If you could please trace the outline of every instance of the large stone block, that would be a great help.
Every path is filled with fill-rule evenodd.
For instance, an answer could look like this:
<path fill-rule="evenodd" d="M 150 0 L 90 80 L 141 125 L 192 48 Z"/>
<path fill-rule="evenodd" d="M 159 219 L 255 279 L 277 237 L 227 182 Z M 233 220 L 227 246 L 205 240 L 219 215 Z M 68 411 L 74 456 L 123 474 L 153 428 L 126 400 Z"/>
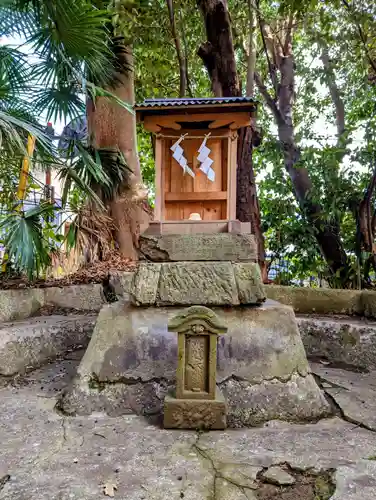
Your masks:
<path fill-rule="evenodd" d="M 361 296 L 363 292 L 356 290 L 349 290 L 320 288 L 298 287 L 274 285 L 269 285 L 264 288 L 268 299 L 274 300 L 293 307 L 294 311 L 305 314 L 361 314 L 363 309 Z"/>
<path fill-rule="evenodd" d="M 102 293 L 102 284 L 85 284 L 83 285 L 73 285 L 61 288 L 55 287 L 48 287 L 44 289 L 44 300 L 46 305 L 52 305 L 58 307 L 86 311 L 99 311 L 105 302 Z"/>
<path fill-rule="evenodd" d="M 100 312 L 91 341 L 78 369 L 78 377 L 74 385 L 61 401 L 62 408 L 69 413 L 88 413 L 99 410 L 120 413 L 122 409 L 139 414 L 148 414 L 149 407 L 154 414 L 163 409 L 163 400 L 168 391 L 174 389 L 177 364 L 177 335 L 168 331 L 167 326 L 172 317 L 185 309 L 181 307 L 158 307 L 140 308 L 127 304 L 117 303 L 104 307 Z M 228 416 L 235 415 L 235 402 L 244 403 L 244 417 L 236 417 L 237 421 L 249 426 L 253 421 L 265 421 L 270 414 L 278 418 L 278 398 L 272 399 L 269 413 L 256 401 L 246 395 L 248 390 L 242 396 L 236 385 L 231 386 L 229 380 L 241 381 L 259 393 L 266 405 L 270 393 L 270 382 L 284 390 L 284 404 L 290 408 L 288 418 L 292 420 L 315 418 L 328 413 L 328 406 L 320 390 L 314 382 L 308 380 L 310 372 L 304 349 L 293 312 L 291 308 L 270 301 L 259 307 L 225 308 L 213 308 L 229 331 L 218 339 L 217 370 L 217 384 L 226 391 L 226 395 L 231 404 Z M 305 393 L 305 379 L 310 387 L 309 396 L 312 409 L 311 415 L 306 398 L 300 407 L 299 402 Z M 299 383 L 298 390 L 294 391 L 295 383 L 291 382 L 293 375 Z M 137 388 L 137 405 L 133 392 Z M 250 419 L 249 414 L 254 415 L 254 420 Z"/>
<path fill-rule="evenodd" d="M 111 273 L 110 280 L 110 284 L 112 285 L 117 296 L 123 298 L 123 300 L 130 300 L 130 295 L 129 295 L 134 277 L 134 271 L 116 271 Z"/>
<path fill-rule="evenodd" d="M 51 359 L 66 352 L 71 347 L 77 345 L 86 345 L 95 325 L 95 317 L 87 315 L 88 316 L 48 316 L 41 318 L 31 318 L 26 321 L 19 321 L 12 323 L 4 323 L 0 329 L 0 375 L 11 376 L 40 366 Z"/>
<path fill-rule="evenodd" d="M 262 282 L 261 274 L 259 265 L 256 263 L 236 263 L 234 266 L 235 277 L 238 289 L 239 299 L 241 304 L 258 304 L 265 301 L 265 291 Z"/>
<path fill-rule="evenodd" d="M 162 305 L 189 305 L 193 304 L 212 305 L 239 305 L 238 292 L 231 262 L 178 262 L 180 263 L 162 264 L 158 292 L 158 297 L 157 302 Z"/>
<path fill-rule="evenodd" d="M 320 358 L 336 365 L 345 365 L 362 370 L 376 370 L 376 323 L 362 318 L 340 317 L 341 318 L 319 317 L 313 317 L 306 316 L 297 318 L 299 328 L 308 357 L 309 356 L 314 359 Z"/>
<path fill-rule="evenodd" d="M 134 275 L 130 290 L 130 297 L 132 302 L 137 305 L 151 305 L 156 304 L 161 264 L 153 264 L 141 263 Z"/>
<path fill-rule="evenodd" d="M 44 293 L 43 289 L 34 289 L 30 288 L 22 290 L 17 289 L 13 290 L 4 290 L 0 291 L 0 322 L 5 322 L 13 320 L 23 319 L 27 318 L 39 310 L 44 304 Z"/>
<path fill-rule="evenodd" d="M 371 318 L 376 318 L 376 293 L 373 291 L 367 290 L 365 290 L 361 292 L 361 297 L 362 311 L 364 315 L 365 316 Z"/>
<path fill-rule="evenodd" d="M 151 236 L 143 235 L 140 239 L 140 249 L 143 255 L 148 259 L 155 262 L 178 261 L 247 261 L 253 262 L 257 261 L 257 247 L 254 235 L 250 234 L 240 234 L 220 233 L 218 234 L 190 234 Z"/>
<path fill-rule="evenodd" d="M 142 263 L 136 271 L 131 289 L 131 299 L 133 304 L 142 306 L 151 305 L 168 305 L 172 306 L 185 305 L 204 305 L 215 306 L 223 305 L 232 306 L 241 304 L 260 304 L 266 298 L 257 264 L 251 263 L 235 264 L 231 262 L 218 262 L 175 262 L 158 264 L 154 263 Z"/>

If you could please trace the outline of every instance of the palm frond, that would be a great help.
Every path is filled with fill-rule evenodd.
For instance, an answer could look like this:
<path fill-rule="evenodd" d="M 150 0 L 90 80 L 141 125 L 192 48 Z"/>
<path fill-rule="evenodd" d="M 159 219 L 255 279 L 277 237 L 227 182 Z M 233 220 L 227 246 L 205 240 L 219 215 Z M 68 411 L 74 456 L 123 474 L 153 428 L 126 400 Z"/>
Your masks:
<path fill-rule="evenodd" d="M 4 220 L 0 222 L 0 230 L 4 232 L 3 243 L 7 250 L 9 259 L 17 270 L 28 275 L 29 280 L 39 275 L 41 271 L 47 268 L 51 262 L 51 249 L 48 243 L 43 236 L 43 217 L 53 215 L 53 206 L 46 204 L 37 207 L 25 212 L 15 211 L 9 214 Z"/>
<path fill-rule="evenodd" d="M 79 62 L 84 62 L 87 70 L 97 77 L 103 78 L 109 70 L 109 39 L 106 33 L 106 25 L 109 20 L 109 13 L 105 10 L 95 9 L 90 1 L 62 0 L 55 2 L 48 0 L 41 0 L 37 9 L 33 6 L 33 11 L 35 15 L 35 21 L 33 31 L 27 39 L 34 51 L 44 58 L 53 58 L 61 64 L 69 64 Z M 24 9 L 26 4 L 33 4 L 31 1 L 23 1 Z"/>
<path fill-rule="evenodd" d="M 26 7 L 24 9 L 20 3 L 14 0 L 1 0 L 0 17 L 0 32 L 4 36 L 17 35 L 25 38 L 30 32 L 30 28 L 35 24 L 35 16 L 32 10 Z"/>
<path fill-rule="evenodd" d="M 25 151 L 24 137 L 21 131 L 26 131 L 35 137 L 39 143 L 40 147 L 49 149 L 50 145 L 50 139 L 42 132 L 41 128 L 22 118 L 18 117 L 11 112 L 4 111 L 0 109 L 0 147 L 3 147 L 6 140 L 7 144 L 7 147 L 19 151 Z"/>
<path fill-rule="evenodd" d="M 76 89 L 71 85 L 58 88 L 49 88 L 49 87 L 41 89 L 37 92 L 32 102 L 33 107 L 37 113 L 46 112 L 46 117 L 48 121 L 56 121 L 58 120 L 63 121 L 67 119 L 73 119 L 81 116 L 85 109 L 85 104 L 78 94 Z"/>
<path fill-rule="evenodd" d="M 115 102 L 120 106 L 125 109 L 132 114 L 134 114 L 134 111 L 132 105 L 121 99 L 111 92 L 101 87 L 97 86 L 90 82 L 87 82 L 88 93 L 93 101 L 98 97 L 104 97 Z"/>
<path fill-rule="evenodd" d="M 99 209 L 104 209 L 104 205 L 97 188 L 98 185 L 105 185 L 110 183 L 110 180 L 104 171 L 100 163 L 97 163 L 83 144 L 78 141 L 71 141 L 70 149 L 73 154 L 74 151 L 76 156 L 69 161 L 59 169 L 58 177 L 63 181 L 64 185 L 62 197 L 62 202 L 64 206 L 67 202 L 69 193 L 71 189 L 75 184 Z M 67 155 L 69 158 L 69 149 Z"/>
<path fill-rule="evenodd" d="M 108 256 L 113 249 L 113 236 L 115 229 L 113 221 L 108 215 L 106 211 L 99 211 L 89 203 L 81 207 L 78 211 L 76 216 L 70 225 L 68 232 L 66 236 L 66 241 L 68 249 L 74 248 L 81 254 L 85 254 L 87 262 L 95 262 L 100 254 L 103 260 Z"/>
<path fill-rule="evenodd" d="M 66 203 L 70 190 L 73 185 L 77 185 L 87 195 L 88 199 L 93 201 L 99 207 L 103 209 L 106 204 L 114 199 L 124 182 L 131 173 L 121 152 L 117 150 L 109 149 L 94 150 L 93 148 L 87 148 L 79 139 L 73 139 L 69 141 L 67 149 L 64 150 L 64 156 L 72 159 L 65 166 L 61 167 L 59 175 L 60 179 L 64 181 L 63 202 Z"/>
<path fill-rule="evenodd" d="M 113 200 L 120 192 L 123 185 L 131 183 L 127 181 L 131 176 L 132 172 L 127 165 L 124 155 L 119 150 L 109 149 L 100 149 L 96 151 L 97 163 L 100 163 L 110 182 L 101 185 L 101 196 L 104 202 L 107 203 Z"/>
<path fill-rule="evenodd" d="M 18 95 L 25 90 L 26 83 L 30 73 L 30 69 L 26 59 L 26 56 L 18 50 L 13 48 L 8 45 L 2 45 L 0 48 L 0 100 L 3 101 Z"/>

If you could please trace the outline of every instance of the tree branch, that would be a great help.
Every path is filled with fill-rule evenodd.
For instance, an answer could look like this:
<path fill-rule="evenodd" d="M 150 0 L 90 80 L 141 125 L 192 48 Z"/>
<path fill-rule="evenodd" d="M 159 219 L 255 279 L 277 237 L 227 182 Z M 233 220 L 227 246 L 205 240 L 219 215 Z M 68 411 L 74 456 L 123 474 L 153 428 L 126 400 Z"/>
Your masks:
<path fill-rule="evenodd" d="M 277 77 L 275 65 L 271 63 L 267 46 L 265 38 L 264 27 L 264 23 L 261 19 L 259 15 L 258 16 L 258 21 L 262 40 L 264 51 L 267 61 L 268 65 L 269 73 L 273 86 L 275 95 L 275 99 L 277 99 L 278 91 L 278 79 Z"/>
<path fill-rule="evenodd" d="M 283 119 L 275 101 L 268 91 L 265 85 L 260 76 L 256 71 L 254 75 L 255 82 L 261 94 L 264 98 L 267 105 L 273 114 L 277 122 L 277 124 L 281 124 L 283 123 Z"/>
<path fill-rule="evenodd" d="M 362 28 L 358 22 L 355 22 L 359 35 L 361 41 L 363 45 L 366 55 L 367 58 L 370 64 L 372 69 L 375 73 L 376 75 L 376 62 L 371 56 L 369 52 L 369 50 L 367 46 L 367 38 Z M 342 2 L 345 7 L 349 12 L 350 13 L 352 18 L 354 17 L 354 10 L 350 5 L 347 0 L 342 0 Z"/>
<path fill-rule="evenodd" d="M 187 75 L 186 62 L 182 52 L 180 41 L 177 33 L 175 19 L 173 4 L 173 0 L 166 0 L 167 5 L 169 13 L 169 17 L 172 34 L 173 36 L 179 64 L 180 79 L 180 83 L 179 96 L 184 97 L 186 93 L 187 83 Z"/>
<path fill-rule="evenodd" d="M 286 36 L 284 45 L 283 50 L 285 55 L 289 55 L 290 50 L 289 48 L 291 45 L 292 37 L 292 33 L 294 17 L 293 13 L 291 13 L 289 17 L 289 18 L 286 30 Z"/>
<path fill-rule="evenodd" d="M 322 48 L 321 59 L 325 70 L 327 83 L 336 113 L 336 118 L 337 134 L 339 139 L 345 131 L 345 112 L 344 103 L 340 95 L 340 92 L 336 82 L 334 71 L 329 56 L 329 52 L 326 43 L 321 40 L 319 42 Z"/>

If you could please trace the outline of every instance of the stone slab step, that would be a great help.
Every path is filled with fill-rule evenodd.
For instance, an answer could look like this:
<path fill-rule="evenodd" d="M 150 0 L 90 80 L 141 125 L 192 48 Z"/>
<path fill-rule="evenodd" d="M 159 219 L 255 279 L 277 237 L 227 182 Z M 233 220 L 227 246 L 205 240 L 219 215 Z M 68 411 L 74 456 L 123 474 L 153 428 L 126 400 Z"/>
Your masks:
<path fill-rule="evenodd" d="M 301 335 L 308 357 L 316 359 L 321 359 L 326 360 L 337 365 L 347 365 L 354 368 L 358 368 L 360 371 L 369 370 L 376 370 L 376 322 L 360 317 L 332 316 L 301 316 L 297 315 L 297 321 Z"/>
<path fill-rule="evenodd" d="M 321 387 L 334 403 L 338 410 L 341 417 L 348 421 L 373 431 L 376 431 L 376 371 L 371 371 L 367 373 L 354 372 L 348 369 L 336 368 L 320 363 L 311 363 L 311 367 L 312 371 L 317 377 Z"/>
<path fill-rule="evenodd" d="M 74 346 L 86 346 L 88 342 L 95 325 L 96 315 L 76 315 L 64 316 L 56 315 L 30 318 L 28 319 L 0 324 L 0 376 L 11 376 L 24 373 L 29 370 L 39 367 L 50 360 L 62 354 Z"/>

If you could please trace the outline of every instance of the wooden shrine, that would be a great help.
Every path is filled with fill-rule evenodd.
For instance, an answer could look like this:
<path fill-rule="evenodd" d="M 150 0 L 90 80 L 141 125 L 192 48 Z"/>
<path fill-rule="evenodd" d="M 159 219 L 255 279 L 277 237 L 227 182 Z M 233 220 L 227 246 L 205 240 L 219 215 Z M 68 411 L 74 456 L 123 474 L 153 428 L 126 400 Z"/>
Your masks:
<path fill-rule="evenodd" d="M 154 220 L 149 231 L 154 234 L 171 233 L 210 233 L 239 231 L 242 225 L 236 222 L 236 185 L 238 128 L 250 125 L 257 106 L 252 98 L 235 98 L 165 99 L 154 99 L 146 100 L 136 107 L 137 120 L 143 124 L 146 130 L 152 132 L 154 136 L 156 178 L 155 183 L 155 201 Z M 244 224 L 244 232 L 250 232 L 249 224 Z"/>

